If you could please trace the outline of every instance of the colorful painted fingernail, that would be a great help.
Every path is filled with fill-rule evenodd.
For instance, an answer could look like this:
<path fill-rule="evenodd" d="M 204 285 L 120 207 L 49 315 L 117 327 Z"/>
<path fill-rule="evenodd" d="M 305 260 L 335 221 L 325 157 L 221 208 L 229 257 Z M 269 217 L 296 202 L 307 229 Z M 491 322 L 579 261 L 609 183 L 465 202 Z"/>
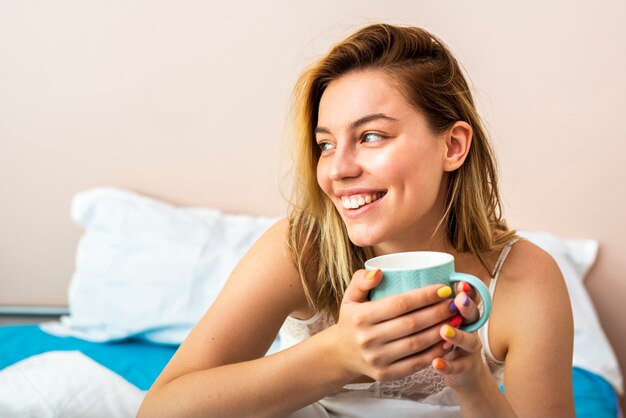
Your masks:
<path fill-rule="evenodd" d="M 438 370 L 442 370 L 445 368 L 445 364 L 443 360 L 439 358 L 437 358 L 433 360 L 432 364 L 433 368 L 437 369 Z"/>
<path fill-rule="evenodd" d="M 470 292 L 471 288 L 469 284 L 466 282 L 462 282 L 462 291 L 465 292 Z"/>
<path fill-rule="evenodd" d="M 449 325 L 452 327 L 457 328 L 462 324 L 463 319 L 461 315 L 456 315 L 449 321 Z"/>
<path fill-rule="evenodd" d="M 374 269 L 376 270 L 372 270 L 367 273 L 366 276 L 367 279 L 373 279 L 376 275 L 379 270 L 380 269 Z"/>
<path fill-rule="evenodd" d="M 451 313 L 455 313 L 455 314 L 459 312 L 458 308 L 454 302 L 454 300 L 451 300 L 449 305 L 449 309 Z"/>
<path fill-rule="evenodd" d="M 453 338 L 455 335 L 456 337 L 456 331 L 449 325 L 444 325 L 443 332 L 443 333 L 446 337 Z"/>
<path fill-rule="evenodd" d="M 448 286 L 443 286 L 437 290 L 437 293 L 440 298 L 445 298 L 449 297 L 452 293 L 452 289 Z"/>
<path fill-rule="evenodd" d="M 464 299 L 462 303 L 464 307 L 468 307 L 470 302 L 470 299 L 468 295 L 466 293 L 464 296 Z"/>

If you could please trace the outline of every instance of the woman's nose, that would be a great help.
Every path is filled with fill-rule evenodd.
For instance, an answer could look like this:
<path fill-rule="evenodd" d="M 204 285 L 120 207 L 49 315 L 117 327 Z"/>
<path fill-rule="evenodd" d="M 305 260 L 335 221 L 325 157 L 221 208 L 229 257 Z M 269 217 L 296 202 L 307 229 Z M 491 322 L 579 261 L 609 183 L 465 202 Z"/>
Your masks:
<path fill-rule="evenodd" d="M 332 180 L 341 180 L 341 179 L 357 177 L 362 172 L 361 168 L 356 150 L 350 147 L 338 147 L 334 153 L 331 167 L 329 175 Z"/>

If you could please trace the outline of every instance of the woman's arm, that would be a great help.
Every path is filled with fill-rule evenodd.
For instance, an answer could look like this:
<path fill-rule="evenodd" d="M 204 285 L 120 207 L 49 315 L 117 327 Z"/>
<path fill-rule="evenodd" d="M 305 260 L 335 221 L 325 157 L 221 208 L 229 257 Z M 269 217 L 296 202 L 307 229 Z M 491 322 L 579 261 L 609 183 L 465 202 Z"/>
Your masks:
<path fill-rule="evenodd" d="M 139 412 L 139 417 L 178 417 L 207 416 L 215 417 L 268 416 L 285 415 L 325 396 L 348 382 L 349 378 L 342 375 L 342 368 L 331 363 L 332 358 L 324 355 L 326 348 L 323 336 L 316 336 L 283 352 L 263 358 L 284 320 L 290 313 L 306 310 L 306 302 L 298 274 L 285 247 L 287 223 L 284 219 L 264 234 L 237 266 L 216 301 L 188 336 L 147 394 Z"/>
<path fill-rule="evenodd" d="M 447 328 L 442 326 L 441 335 L 446 341 L 461 350 L 458 358 L 453 360 L 435 360 L 433 365 L 443 373 L 449 386 L 455 390 L 465 417 L 497 416 L 502 417 L 574 417 L 574 409 L 571 379 L 573 343 L 573 324 L 568 294 L 561 272 L 552 258 L 541 249 L 525 241 L 520 241 L 513 249 L 499 279 L 489 330 L 490 345 L 497 358 L 506 358 L 504 377 L 505 381 L 505 396 L 501 393 L 480 355 L 482 345 L 477 335 L 455 330 L 446 335 Z"/>
<path fill-rule="evenodd" d="M 406 376 L 428 365 L 434 357 L 445 354 L 438 331 L 440 325 L 451 318 L 450 301 L 439 291 L 442 285 L 433 285 L 371 302 L 367 300 L 368 291 L 382 280 L 381 272 L 356 271 L 345 293 L 337 324 L 284 351 L 263 358 L 287 315 L 293 313 L 310 315 L 298 274 L 285 247 L 287 224 L 284 220 L 272 228 L 257 242 L 236 268 L 216 301 L 186 339 L 148 393 L 139 411 L 139 417 L 202 417 L 284 416 L 337 391 L 344 385 L 363 375 L 379 380 L 387 380 Z"/>
<path fill-rule="evenodd" d="M 505 368 L 505 394 L 510 404 L 520 417 L 550 416 L 555 417 L 575 417 L 572 383 L 573 321 L 569 297 L 563 277 L 558 266 L 549 254 L 530 242 L 520 241 L 509 256 L 513 258 L 515 270 L 508 275 L 508 279 L 498 284 L 498 298 L 503 297 L 498 303 L 506 307 L 506 323 L 494 323 L 496 333 L 502 333 L 508 346 Z"/>

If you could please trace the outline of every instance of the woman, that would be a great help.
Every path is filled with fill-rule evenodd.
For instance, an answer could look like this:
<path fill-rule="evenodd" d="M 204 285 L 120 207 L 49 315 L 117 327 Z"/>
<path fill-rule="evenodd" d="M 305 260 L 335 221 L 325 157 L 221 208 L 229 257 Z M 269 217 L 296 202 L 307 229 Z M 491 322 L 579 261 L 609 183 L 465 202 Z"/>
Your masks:
<path fill-rule="evenodd" d="M 574 416 L 571 376 L 573 330 L 568 295 L 560 271 L 549 255 L 527 241 L 520 241 L 501 218 L 495 160 L 466 82 L 454 57 L 442 42 L 425 30 L 380 24 L 365 27 L 342 42 L 301 76 L 296 87 L 296 198 L 288 218 L 273 226 L 239 263 L 219 297 L 190 334 L 147 394 L 139 416 L 327 416 L 491 416 Z M 475 320 L 478 312 L 467 285 L 461 285 L 452 303 L 447 286 L 435 285 L 370 302 L 367 293 L 383 279 L 380 271 L 366 273 L 362 268 L 365 260 L 376 255 L 415 250 L 443 251 L 454 255 L 457 271 L 473 274 L 492 287 L 493 309 L 488 325 L 475 334 L 458 330 L 458 324 Z M 283 351 L 264 356 L 282 325 Z"/>

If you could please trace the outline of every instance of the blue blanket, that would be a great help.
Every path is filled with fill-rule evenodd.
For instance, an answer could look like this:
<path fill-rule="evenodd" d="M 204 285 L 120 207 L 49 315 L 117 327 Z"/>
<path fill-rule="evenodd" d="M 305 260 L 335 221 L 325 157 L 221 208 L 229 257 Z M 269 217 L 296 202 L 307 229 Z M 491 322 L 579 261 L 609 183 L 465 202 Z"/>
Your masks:
<path fill-rule="evenodd" d="M 95 343 L 71 337 L 56 337 L 41 331 L 38 325 L 13 325 L 9 326 L 0 326 L 0 370 L 8 366 L 31 356 L 51 351 L 79 351 L 105 367 L 113 371 L 142 390 L 148 390 L 152 384 L 175 352 L 178 347 L 160 345 L 134 340 L 110 343 Z"/>

